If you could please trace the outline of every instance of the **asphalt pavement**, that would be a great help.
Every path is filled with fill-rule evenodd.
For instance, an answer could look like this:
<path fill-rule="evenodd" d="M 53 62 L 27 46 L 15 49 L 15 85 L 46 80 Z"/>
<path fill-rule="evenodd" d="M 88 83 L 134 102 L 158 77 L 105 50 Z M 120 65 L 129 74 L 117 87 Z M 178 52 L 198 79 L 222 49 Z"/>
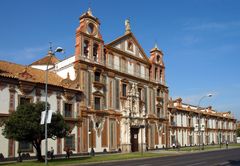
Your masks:
<path fill-rule="evenodd" d="M 240 166 L 240 148 L 235 148 L 237 149 L 229 149 L 216 151 L 212 151 L 199 153 L 184 154 L 175 156 L 173 156 L 154 158 L 140 159 L 132 160 L 119 161 L 103 163 L 86 164 L 89 166 L 162 166 L 160 165 L 169 166 Z"/>

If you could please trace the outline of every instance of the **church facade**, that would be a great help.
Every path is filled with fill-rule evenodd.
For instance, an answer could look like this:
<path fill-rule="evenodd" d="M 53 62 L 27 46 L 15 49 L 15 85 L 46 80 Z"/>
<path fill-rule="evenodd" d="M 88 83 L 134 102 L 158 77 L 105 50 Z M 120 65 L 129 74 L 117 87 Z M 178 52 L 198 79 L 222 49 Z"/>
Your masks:
<path fill-rule="evenodd" d="M 172 137 L 177 130 L 171 124 L 171 117 L 178 112 L 178 107 L 169 100 L 169 91 L 165 81 L 165 66 L 163 60 L 163 52 L 155 45 L 148 55 L 144 51 L 131 31 L 129 20 L 125 20 L 125 34 L 106 45 L 100 33 L 100 21 L 89 10 L 80 16 L 80 21 L 75 34 L 75 54 L 66 59 L 59 61 L 54 55 L 51 49 L 46 56 L 30 65 L 26 66 L 3 61 L 0 61 L 0 131 L 3 127 L 3 120 L 9 117 L 14 110 L 15 112 L 18 105 L 30 102 L 44 101 L 46 93 L 44 89 L 45 81 L 45 74 L 48 63 L 49 68 L 47 96 L 51 109 L 56 112 L 60 112 L 70 127 L 71 133 L 66 137 L 61 139 L 49 140 L 49 149 L 53 146 L 55 154 L 60 155 L 65 154 L 64 147 L 69 147 L 74 154 L 87 154 L 91 152 L 131 152 L 170 147 L 175 139 Z M 34 157 L 35 153 L 31 144 L 26 142 L 18 142 L 14 140 L 9 140 L 5 138 L 0 134 L 1 145 L 0 152 L 6 157 L 16 157 L 18 149 Z M 43 140 L 42 145 L 42 154 L 45 150 Z M 187 128 L 182 129 L 187 132 Z M 184 140 L 188 137 L 182 137 Z M 232 134 L 229 138 L 233 138 Z"/>
<path fill-rule="evenodd" d="M 100 32 L 100 22 L 89 9 L 87 12 L 80 16 L 80 23 L 76 30 L 76 34 L 75 55 L 60 62 L 50 50 L 47 56 L 33 63 L 29 67 L 2 61 L 0 73 L 1 79 L 1 98 L 4 104 L 1 104 L 1 119 L 7 118 L 12 112 L 16 110 L 17 105 L 26 102 L 31 102 L 44 101 L 45 92 L 44 89 L 44 74 L 48 63 L 50 68 L 48 97 L 51 109 L 62 114 L 67 122 L 71 127 L 71 132 L 69 136 L 63 139 L 49 140 L 49 148 L 54 147 L 56 154 L 64 154 L 64 147 L 68 146 L 74 154 L 90 153 L 93 149 L 96 152 L 113 152 L 118 151 L 129 152 L 166 147 L 168 143 L 166 130 L 168 121 L 167 116 L 168 88 L 165 84 L 165 67 L 163 61 L 163 53 L 155 46 L 150 52 L 149 58 L 146 54 L 131 31 L 129 20 L 125 21 L 125 34 L 108 44 L 105 44 Z M 6 139 L 1 135 L 1 142 L 4 142 L 4 146 L 2 153 L 7 157 L 12 157 L 17 156 L 17 150 L 25 151 L 33 155 L 34 151 L 30 144 Z M 42 152 L 44 152 L 44 146 L 42 146 Z"/>

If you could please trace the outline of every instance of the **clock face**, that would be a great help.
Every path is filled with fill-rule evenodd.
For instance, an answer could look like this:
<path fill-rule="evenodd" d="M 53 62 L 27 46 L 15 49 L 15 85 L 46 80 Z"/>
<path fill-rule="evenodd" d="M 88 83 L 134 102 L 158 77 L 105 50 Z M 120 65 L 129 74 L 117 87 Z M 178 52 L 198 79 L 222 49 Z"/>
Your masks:
<path fill-rule="evenodd" d="M 89 23 L 87 27 L 87 31 L 89 34 L 93 34 L 95 30 L 95 27 L 93 23 Z"/>

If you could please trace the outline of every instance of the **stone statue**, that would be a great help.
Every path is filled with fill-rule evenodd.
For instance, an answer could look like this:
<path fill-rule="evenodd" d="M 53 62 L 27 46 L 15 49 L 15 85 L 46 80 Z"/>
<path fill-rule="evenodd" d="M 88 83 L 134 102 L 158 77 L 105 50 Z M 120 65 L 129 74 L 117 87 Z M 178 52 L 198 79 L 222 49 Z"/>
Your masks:
<path fill-rule="evenodd" d="M 129 19 L 126 19 L 125 22 L 125 34 L 130 33 L 131 32 L 130 23 Z"/>

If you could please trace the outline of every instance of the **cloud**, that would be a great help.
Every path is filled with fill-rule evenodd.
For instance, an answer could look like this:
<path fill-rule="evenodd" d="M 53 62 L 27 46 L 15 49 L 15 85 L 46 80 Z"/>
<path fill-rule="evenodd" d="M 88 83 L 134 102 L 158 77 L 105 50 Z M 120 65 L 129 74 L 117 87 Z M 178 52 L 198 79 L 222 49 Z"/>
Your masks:
<path fill-rule="evenodd" d="M 182 43 L 186 46 L 187 46 L 198 43 L 198 42 L 202 40 L 200 38 L 193 35 L 189 35 L 184 37 L 183 36 Z"/>
<path fill-rule="evenodd" d="M 209 22 L 198 24 L 192 25 L 194 24 L 190 23 L 185 24 L 184 29 L 185 30 L 196 30 L 200 31 L 211 30 L 224 30 L 230 28 L 239 28 L 240 26 L 240 21 L 233 21 L 231 22 Z"/>

